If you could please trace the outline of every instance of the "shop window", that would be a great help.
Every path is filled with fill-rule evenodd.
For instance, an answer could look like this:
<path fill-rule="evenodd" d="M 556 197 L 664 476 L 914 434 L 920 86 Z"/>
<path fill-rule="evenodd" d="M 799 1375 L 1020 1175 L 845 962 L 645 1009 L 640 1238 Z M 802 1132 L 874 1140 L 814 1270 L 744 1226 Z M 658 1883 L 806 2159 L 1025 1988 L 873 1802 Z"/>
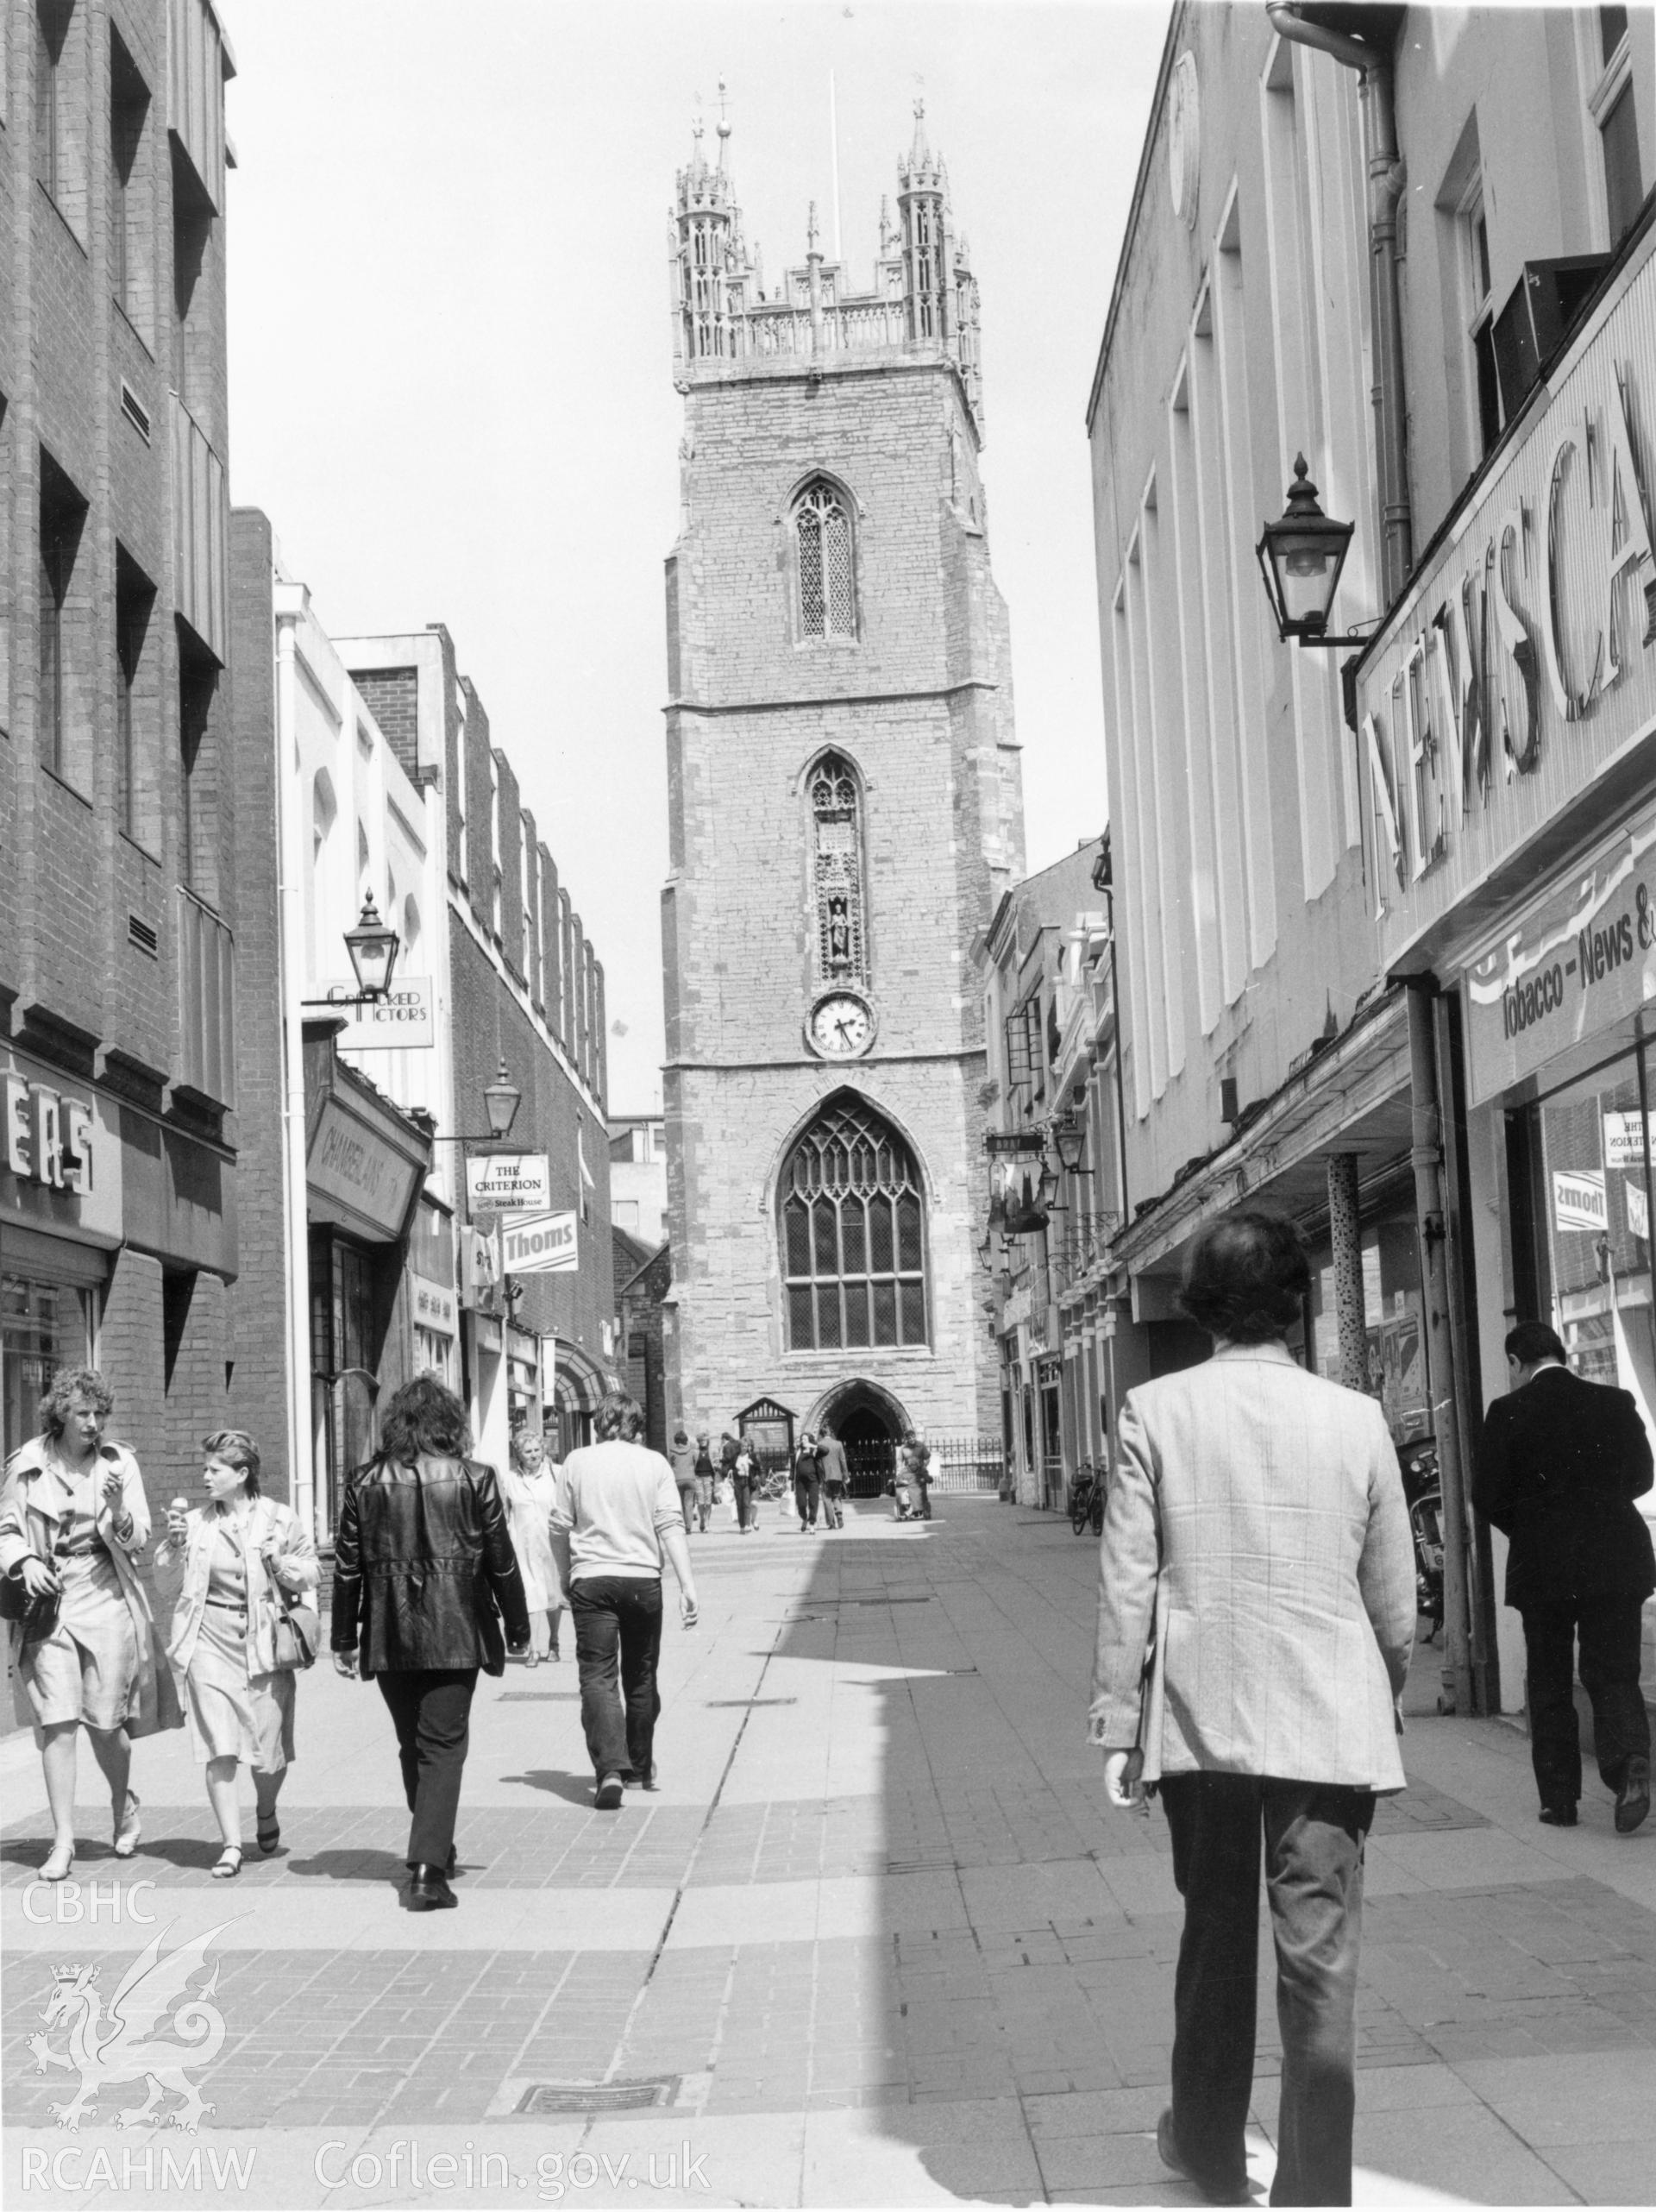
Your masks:
<path fill-rule="evenodd" d="M 783 1172 L 781 1228 L 789 1348 L 795 1350 L 924 1344 L 927 1329 L 922 1187 L 917 1166 L 903 1141 L 863 1100 L 843 1094 L 801 1135 Z"/>
<path fill-rule="evenodd" d="M 1632 1391 L 1647 1425 L 1656 1436 L 1656 1324 L 1651 1300 L 1652 1126 L 1649 1065 L 1641 1087 L 1638 1059 L 1631 1056 L 1580 1080 L 1528 1110 L 1539 1129 L 1539 1203 L 1543 1210 L 1551 1320 L 1566 1346 L 1572 1370 L 1587 1379 Z"/>
<path fill-rule="evenodd" d="M 1411 1197 L 1364 1226 L 1361 1237 L 1364 1317 L 1367 1351 L 1366 1390 L 1379 1401 L 1398 1449 L 1430 1439 L 1432 1430 L 1422 1286 L 1416 1221 Z M 1339 1332 L 1336 1271 L 1330 1258 L 1314 1273 L 1311 1303 L 1312 1337 L 1309 1363 L 1314 1371 L 1336 1384 L 1346 1380 Z"/>
<path fill-rule="evenodd" d="M 60 1368 L 94 1365 L 93 1294 L 86 1290 L 8 1272 L 0 1275 L 0 1413 L 3 1424 L 0 1456 L 8 1457 L 39 1431 L 38 1403 Z"/>

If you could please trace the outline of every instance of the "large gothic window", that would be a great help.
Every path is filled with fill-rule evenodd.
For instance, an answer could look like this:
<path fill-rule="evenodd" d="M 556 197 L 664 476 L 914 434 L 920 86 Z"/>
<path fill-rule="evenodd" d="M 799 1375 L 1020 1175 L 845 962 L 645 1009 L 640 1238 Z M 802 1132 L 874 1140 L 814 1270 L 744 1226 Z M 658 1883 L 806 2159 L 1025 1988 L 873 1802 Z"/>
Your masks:
<path fill-rule="evenodd" d="M 812 770 L 808 786 L 812 820 L 813 885 L 819 973 L 824 981 L 860 983 L 867 981 L 866 933 L 862 871 L 862 843 L 858 782 L 850 764 L 837 754 L 828 754 Z"/>
<path fill-rule="evenodd" d="M 800 629 L 801 637 L 853 638 L 856 632 L 852 529 L 847 500 L 836 487 L 820 478 L 807 485 L 794 505 L 794 519 L 797 553 Z"/>
<path fill-rule="evenodd" d="M 829 1104 L 796 1143 L 781 1178 L 781 1243 L 791 1350 L 924 1344 L 927 1339 L 922 1185 L 912 1153 L 890 1126 L 862 1099 L 844 1094 Z"/>

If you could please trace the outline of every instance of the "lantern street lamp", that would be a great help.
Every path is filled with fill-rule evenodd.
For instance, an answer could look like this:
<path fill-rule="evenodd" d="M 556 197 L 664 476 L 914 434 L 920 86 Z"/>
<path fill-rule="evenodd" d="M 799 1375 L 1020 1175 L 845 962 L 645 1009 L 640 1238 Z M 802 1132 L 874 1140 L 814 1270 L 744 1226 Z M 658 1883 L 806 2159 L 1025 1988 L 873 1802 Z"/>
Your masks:
<path fill-rule="evenodd" d="M 501 1141 L 508 1135 L 521 1102 L 522 1092 L 511 1083 L 503 1059 L 495 1080 L 484 1090 L 484 1100 L 492 1138 Z"/>
<path fill-rule="evenodd" d="M 331 1011 L 379 1003 L 389 996 L 392 979 L 401 941 L 395 929 L 380 918 L 371 892 L 367 895 L 356 928 L 344 933 L 344 940 L 359 989 L 354 997 L 333 995 L 323 999 L 306 999 L 299 1002 L 303 1009 L 324 1008 Z"/>
<path fill-rule="evenodd" d="M 1073 1173 L 1081 1172 L 1081 1163 L 1086 1143 L 1085 1128 L 1079 1116 L 1072 1111 L 1060 1115 L 1054 1122 L 1052 1134 L 1061 1163 L 1065 1171 Z"/>
<path fill-rule="evenodd" d="M 1355 525 L 1327 518 L 1320 506 L 1316 486 L 1309 481 L 1303 454 L 1296 457 L 1286 510 L 1278 521 L 1264 523 L 1256 552 L 1281 640 L 1329 650 L 1367 644 L 1365 638 L 1330 634 L 1327 624 Z"/>

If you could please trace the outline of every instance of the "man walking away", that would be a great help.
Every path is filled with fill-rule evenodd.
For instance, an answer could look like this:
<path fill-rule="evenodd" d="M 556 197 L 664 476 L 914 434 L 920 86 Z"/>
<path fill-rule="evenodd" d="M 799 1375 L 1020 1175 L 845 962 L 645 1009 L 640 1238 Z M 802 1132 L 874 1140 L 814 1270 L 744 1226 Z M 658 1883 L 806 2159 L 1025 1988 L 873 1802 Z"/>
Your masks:
<path fill-rule="evenodd" d="M 696 1527 L 698 1507 L 697 1453 L 682 1425 L 675 1428 L 668 1455 L 679 1494 L 686 1533 L 692 1533 Z"/>
<path fill-rule="evenodd" d="M 1634 1398 L 1625 1391 L 1586 1381 L 1568 1371 L 1562 1340 L 1545 1323 L 1521 1323 L 1505 1337 L 1511 1392 L 1488 1409 L 1478 1458 L 1472 1501 L 1510 1539 L 1504 1600 L 1522 1616 L 1527 1652 L 1529 1726 L 1543 1823 L 1576 1826 L 1582 1775 L 1571 1673 L 1578 1639 L 1580 1680 L 1592 1704 L 1596 1757 L 1602 1780 L 1615 1795 L 1615 1829 L 1631 1834 L 1649 1811 L 1651 1731 L 1640 1683 L 1642 1603 L 1656 1586 L 1651 1532 L 1633 1500 L 1652 1489 L 1653 1456 Z"/>
<path fill-rule="evenodd" d="M 336 1531 L 330 1637 L 337 1672 L 376 1678 L 396 1729 L 405 1797 L 411 1813 L 409 1910 L 426 1911 L 455 1907 L 454 1833 L 468 1736 L 469 1712 L 480 1667 L 496 1677 L 505 1671 L 502 1633 L 513 1653 L 526 1651 L 531 1637 L 526 1597 L 494 1469 L 466 1457 L 468 1441 L 465 1408 L 436 1378 L 423 1374 L 398 1389 L 385 1409 L 380 1456 L 350 1475 Z"/>
<path fill-rule="evenodd" d="M 717 1477 L 717 1467 L 710 1448 L 710 1439 L 706 1432 L 699 1432 L 697 1436 L 694 1465 L 697 1514 L 700 1533 L 706 1531 L 712 1510 Z"/>
<path fill-rule="evenodd" d="M 621 1392 L 602 1398 L 593 1420 L 598 1442 L 572 1452 L 563 1465 L 550 1520 L 554 1555 L 565 1584 L 575 1631 L 584 1732 L 596 1778 L 595 1804 L 605 1811 L 618 1807 L 628 1774 L 650 1791 L 657 1787 L 653 1736 L 661 1706 L 656 1680 L 662 1622 L 662 1561 L 669 1561 L 680 1587 L 681 1619 L 692 1627 L 699 1616 L 694 1581 L 675 1481 L 668 1461 L 637 1441 L 645 1422 L 637 1401 Z"/>
<path fill-rule="evenodd" d="M 813 1431 L 804 1431 L 795 1454 L 793 1470 L 795 1507 L 799 1517 L 799 1528 L 801 1534 L 815 1528 L 818 1523 L 821 1474 L 821 1464 Z"/>
<path fill-rule="evenodd" d="M 1090 1740 L 1104 1748 L 1107 1794 L 1124 1807 L 1155 1782 L 1165 1806 L 1185 1917 L 1176 1976 L 1171 2105 L 1157 2127 L 1162 2159 L 1215 2202 L 1245 2201 L 1245 2125 L 1252 2088 L 1261 1845 L 1277 1964 L 1277 2009 L 1283 2050 L 1275 2206 L 1351 2203 L 1356 1991 L 1364 1841 L 1377 1796 L 1405 1786 L 1396 1735 L 1416 1612 L 1413 1551 L 1398 1461 L 1379 1405 L 1302 1370 L 1284 1342 L 1310 1285 L 1308 1262 L 1295 1226 L 1269 1213 L 1244 1209 L 1211 1222 L 1196 1237 L 1186 1266 L 1183 1310 L 1216 1340 L 1208 1363 L 1139 1386 L 1125 1400 L 1102 1544 Z"/>
<path fill-rule="evenodd" d="M 844 1504 L 847 1494 L 849 1471 L 844 1448 L 831 1427 L 825 1423 L 819 1432 L 818 1456 L 821 1469 L 822 1499 L 825 1522 L 830 1530 L 844 1530 Z"/>

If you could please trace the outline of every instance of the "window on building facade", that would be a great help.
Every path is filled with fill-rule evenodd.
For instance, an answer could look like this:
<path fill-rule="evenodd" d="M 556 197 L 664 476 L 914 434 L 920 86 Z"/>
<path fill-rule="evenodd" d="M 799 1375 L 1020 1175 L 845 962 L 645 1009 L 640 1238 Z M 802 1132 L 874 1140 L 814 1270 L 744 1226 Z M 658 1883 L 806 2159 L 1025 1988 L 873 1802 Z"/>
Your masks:
<path fill-rule="evenodd" d="M 846 496 L 825 480 L 817 479 L 806 487 L 795 503 L 794 522 L 796 540 L 800 632 L 802 638 L 855 638 L 856 625 L 852 525 Z"/>
<path fill-rule="evenodd" d="M 1636 218 L 1645 197 L 1632 80 L 1628 9 L 1625 5 L 1609 5 L 1597 9 L 1599 58 L 1603 72 L 1589 103 L 1601 136 L 1609 246 L 1615 248 Z"/>
<path fill-rule="evenodd" d="M 501 878 L 500 798 L 499 763 L 491 752 L 490 762 L 490 928 L 498 942 L 501 924 Z"/>
<path fill-rule="evenodd" d="M 141 332 L 147 334 L 149 288 L 147 250 L 148 203 L 141 158 L 150 100 L 149 91 L 118 34 L 111 28 L 110 50 L 110 91 L 111 219 L 110 229 L 110 288 L 116 304 Z"/>
<path fill-rule="evenodd" d="M 74 0 L 35 0 L 34 154 L 36 179 L 61 210 L 70 196 L 72 122 L 69 88 L 70 31 Z"/>
<path fill-rule="evenodd" d="M 1487 217 L 1481 173 L 1474 180 L 1464 199 L 1458 218 L 1463 289 L 1477 417 L 1479 458 L 1491 448 L 1500 435 L 1502 420 L 1494 344 L 1494 309 Z"/>
<path fill-rule="evenodd" d="M 45 451 L 41 451 L 39 526 L 39 743 L 41 757 L 56 776 L 90 793 L 91 762 L 86 754 L 87 717 L 78 711 L 79 686 L 85 675 L 79 651 L 87 599 L 77 570 L 88 505 Z"/>
<path fill-rule="evenodd" d="M 862 868 L 862 828 L 858 781 L 853 770 L 839 755 L 829 754 L 813 768 L 809 780 L 819 970 L 823 980 L 866 982 L 868 972 L 866 921 Z"/>
<path fill-rule="evenodd" d="M 844 1094 L 828 1105 L 796 1143 L 781 1177 L 781 1234 L 790 1349 L 805 1350 L 924 1344 L 927 1340 L 923 1194 L 920 1176 L 909 1148 L 879 1114 L 862 1099 Z"/>
<path fill-rule="evenodd" d="M 157 694 L 153 656 L 146 653 L 155 595 L 154 588 L 120 546 L 116 554 L 116 793 L 117 826 L 154 854 L 160 851 Z"/>

